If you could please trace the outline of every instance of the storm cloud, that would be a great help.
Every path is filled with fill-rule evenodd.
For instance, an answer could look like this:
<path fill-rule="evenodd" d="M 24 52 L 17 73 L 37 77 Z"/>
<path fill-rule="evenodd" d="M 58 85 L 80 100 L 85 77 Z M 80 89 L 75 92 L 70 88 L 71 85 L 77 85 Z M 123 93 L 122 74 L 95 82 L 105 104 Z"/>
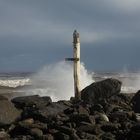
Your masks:
<path fill-rule="evenodd" d="M 81 42 L 81 54 L 82 60 L 90 70 L 120 70 L 125 67 L 131 70 L 139 70 L 140 66 L 139 60 L 140 58 L 139 54 L 140 50 L 140 15 L 139 17 L 140 9 L 140 0 L 70 0 L 72 1 L 61 0 L 57 1 L 53 0 L 9 0 L 1 0 L 0 3 L 0 62 L 1 64 L 0 71 L 35 71 L 44 65 L 62 60 L 66 57 L 72 55 L 72 33 L 75 28 L 80 32 Z"/>

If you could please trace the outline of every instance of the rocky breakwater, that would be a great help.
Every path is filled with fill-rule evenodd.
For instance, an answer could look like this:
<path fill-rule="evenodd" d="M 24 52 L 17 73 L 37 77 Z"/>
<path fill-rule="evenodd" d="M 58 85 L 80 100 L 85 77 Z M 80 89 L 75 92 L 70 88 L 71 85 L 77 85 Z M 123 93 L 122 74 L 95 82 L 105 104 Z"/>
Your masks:
<path fill-rule="evenodd" d="M 1 95 L 0 97 L 0 140 L 140 140 L 140 111 L 139 104 L 140 92 L 136 93 L 133 97 L 127 94 L 120 94 L 121 82 L 115 79 L 107 79 L 100 82 L 94 83 L 85 88 L 81 93 L 82 100 L 77 101 L 73 98 L 68 101 L 64 101 L 52 102 L 51 97 L 39 97 L 38 95 L 32 96 L 22 97 L 18 97 L 11 100 L 13 101 L 9 101 Z"/>

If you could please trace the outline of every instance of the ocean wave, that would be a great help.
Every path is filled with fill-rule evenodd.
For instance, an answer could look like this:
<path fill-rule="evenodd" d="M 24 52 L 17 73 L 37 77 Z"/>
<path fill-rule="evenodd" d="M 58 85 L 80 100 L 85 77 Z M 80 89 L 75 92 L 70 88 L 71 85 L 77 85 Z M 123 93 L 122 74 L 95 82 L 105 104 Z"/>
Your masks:
<path fill-rule="evenodd" d="M 6 87 L 15 88 L 27 85 L 30 85 L 31 84 L 31 80 L 28 78 L 24 78 L 26 79 L 10 79 L 4 80 L 0 80 L 0 86 Z"/>

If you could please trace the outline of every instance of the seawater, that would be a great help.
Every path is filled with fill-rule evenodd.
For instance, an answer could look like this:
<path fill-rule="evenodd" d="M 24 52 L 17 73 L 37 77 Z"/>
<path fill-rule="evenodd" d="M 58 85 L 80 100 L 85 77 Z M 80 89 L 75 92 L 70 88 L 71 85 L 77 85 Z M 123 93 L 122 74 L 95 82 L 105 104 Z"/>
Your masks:
<path fill-rule="evenodd" d="M 73 67 L 71 63 L 61 62 L 57 62 L 59 63 L 52 64 L 45 66 L 41 69 L 38 71 L 34 73 L 20 73 L 22 72 L 16 73 L 0 73 L 0 94 L 6 95 L 10 98 L 17 97 L 17 96 L 34 95 L 39 94 L 37 95 L 44 96 L 52 96 L 50 97 L 54 100 L 53 101 L 68 99 L 73 96 L 74 96 L 73 77 Z M 139 72 L 128 72 L 124 71 L 120 72 L 88 72 L 83 63 L 81 63 L 81 78 L 80 76 L 81 82 L 81 89 L 82 89 L 94 82 L 100 81 L 109 78 L 115 78 L 123 82 L 121 92 L 126 93 L 133 93 L 138 92 L 136 91 L 140 89 L 140 76 Z"/>

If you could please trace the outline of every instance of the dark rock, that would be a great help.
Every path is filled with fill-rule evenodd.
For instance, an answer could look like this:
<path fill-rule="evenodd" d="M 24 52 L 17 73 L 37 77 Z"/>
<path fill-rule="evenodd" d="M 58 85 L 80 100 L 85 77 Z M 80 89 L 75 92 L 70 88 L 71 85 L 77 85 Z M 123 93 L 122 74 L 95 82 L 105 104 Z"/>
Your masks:
<path fill-rule="evenodd" d="M 70 135 L 73 133 L 73 129 L 65 126 L 56 126 L 56 129 L 63 133 Z"/>
<path fill-rule="evenodd" d="M 35 106 L 37 108 L 41 108 L 46 106 L 52 102 L 51 98 L 49 96 L 43 97 L 41 97 L 37 95 L 32 95 L 34 96 L 27 96 L 21 97 L 17 97 L 13 99 L 12 98 L 12 102 L 16 105 L 16 107 L 23 109 L 26 107 L 31 107 Z"/>
<path fill-rule="evenodd" d="M 97 123 L 109 122 L 109 119 L 105 113 L 96 112 L 95 117 L 96 124 Z"/>
<path fill-rule="evenodd" d="M 134 114 L 135 116 L 136 121 L 140 123 L 140 113 L 136 113 Z"/>
<path fill-rule="evenodd" d="M 81 122 L 91 122 L 91 119 L 89 115 L 81 114 L 72 114 L 70 117 L 70 121 L 73 122 L 77 123 L 77 124 Z"/>
<path fill-rule="evenodd" d="M 57 103 L 52 103 L 47 106 L 48 107 L 43 107 L 39 109 L 36 115 L 39 117 L 37 118 L 45 121 L 49 121 L 49 119 L 51 119 L 57 116 L 58 115 L 63 113 L 64 111 L 65 110 L 69 108 L 69 107 L 62 102 L 55 102 Z"/>
<path fill-rule="evenodd" d="M 78 130 L 76 131 L 83 132 L 87 132 L 88 133 L 97 135 L 101 133 L 101 131 L 100 127 L 97 126 L 99 125 L 93 125 L 89 124 L 87 125 L 82 125 L 76 129 Z"/>
<path fill-rule="evenodd" d="M 131 104 L 130 101 L 132 99 L 128 98 L 130 97 L 125 94 L 118 94 L 113 96 L 112 96 L 108 99 L 107 100 L 108 103 L 114 105 L 114 106 L 118 106 L 118 108 L 122 108 L 120 109 L 128 111 L 132 110 Z"/>
<path fill-rule="evenodd" d="M 129 131 L 129 130 L 136 124 L 132 121 L 125 121 L 120 123 L 122 131 L 123 130 Z"/>
<path fill-rule="evenodd" d="M 50 134 L 45 134 L 47 135 L 43 135 L 42 138 L 44 140 L 54 140 L 54 137 Z"/>
<path fill-rule="evenodd" d="M 39 122 L 34 122 L 36 123 L 27 122 L 25 119 L 24 121 L 20 121 L 18 124 L 20 128 L 23 128 L 28 130 L 32 128 L 36 128 L 40 129 L 44 131 L 47 131 L 48 127 L 47 124 Z"/>
<path fill-rule="evenodd" d="M 111 123 L 112 122 L 116 121 L 119 122 L 123 122 L 130 119 L 133 119 L 133 112 L 131 111 L 132 112 L 122 111 L 117 111 L 112 113 L 111 113 L 109 118 L 110 118 Z"/>
<path fill-rule="evenodd" d="M 140 138 L 140 125 L 138 124 L 133 126 L 128 134 L 128 140 L 139 140 Z"/>
<path fill-rule="evenodd" d="M 138 113 L 140 113 L 140 89 L 134 96 L 131 101 L 131 102 L 133 105 L 133 110 Z"/>
<path fill-rule="evenodd" d="M 118 123 L 103 123 L 105 124 L 101 124 L 101 129 L 106 132 L 111 132 L 119 130 L 119 128 L 122 126 Z"/>
<path fill-rule="evenodd" d="M 16 137 L 13 139 L 9 139 L 12 140 L 35 140 L 32 136 L 28 135 L 20 135 Z"/>
<path fill-rule="evenodd" d="M 81 106 L 79 106 L 78 109 L 78 113 L 81 114 L 89 115 L 89 113 L 87 109 Z"/>
<path fill-rule="evenodd" d="M 81 91 L 81 99 L 88 104 L 90 104 L 99 103 L 97 102 L 103 99 L 106 99 L 110 97 L 119 93 L 120 93 L 121 87 L 121 82 L 119 80 L 113 79 L 108 79 L 98 82 L 92 84 L 87 87 Z"/>
<path fill-rule="evenodd" d="M 117 104 L 124 103 L 128 105 L 130 105 L 131 100 L 133 96 L 133 94 L 130 94 L 126 93 L 128 94 L 122 93 L 115 95 L 110 98 L 109 97 L 109 102 L 111 102 Z"/>
<path fill-rule="evenodd" d="M 91 124 L 95 124 L 96 120 L 95 122 L 95 116 L 91 115 L 89 116 L 89 120 Z"/>
<path fill-rule="evenodd" d="M 3 100 L 7 100 L 9 99 L 4 96 L 0 95 L 0 101 Z"/>
<path fill-rule="evenodd" d="M 41 130 L 37 128 L 33 128 L 30 130 L 30 134 L 35 137 L 37 138 L 41 138 L 43 135 L 43 134 L 42 130 Z"/>
<path fill-rule="evenodd" d="M 2 99 L 1 97 L 0 104 L 0 126 L 7 125 L 8 125 L 14 122 L 19 118 L 20 118 L 21 112 L 22 111 L 17 110 L 12 102 L 9 101 L 4 98 Z"/>
<path fill-rule="evenodd" d="M 0 131 L 0 140 L 10 140 L 10 136 L 4 131 Z"/>
<path fill-rule="evenodd" d="M 91 105 L 90 112 L 92 114 L 96 113 L 95 112 L 95 111 L 102 112 L 103 112 L 104 109 L 102 105 L 100 104 L 96 104 L 92 106 Z"/>
<path fill-rule="evenodd" d="M 72 139 L 72 140 L 80 140 L 80 138 L 78 137 L 78 135 L 76 134 L 76 130 L 72 128 L 66 127 L 66 126 L 57 126 L 56 128 L 57 128 L 57 130 L 59 130 L 58 133 L 61 134 L 61 136 L 63 136 L 64 139 L 64 136 L 66 137 L 66 140 L 70 138 L 70 140 Z M 62 135 L 63 133 L 66 134 L 66 135 Z M 67 135 L 69 135 L 67 136 Z M 60 133 L 61 132 L 61 133 Z M 63 139 L 62 139 L 63 140 Z M 65 139 L 64 140 L 65 140 Z"/>
<path fill-rule="evenodd" d="M 60 121 L 64 122 L 64 123 L 69 121 L 70 118 L 66 115 L 63 113 L 59 113 L 61 114 L 56 115 L 56 119 L 55 117 L 56 121 Z"/>
<path fill-rule="evenodd" d="M 70 136 L 59 131 L 60 132 L 55 133 L 54 138 L 56 140 L 70 140 Z"/>
<path fill-rule="evenodd" d="M 79 137 L 83 140 L 99 140 L 97 136 L 95 135 L 83 132 L 78 132 Z"/>
<path fill-rule="evenodd" d="M 74 109 L 72 108 L 68 108 L 64 110 L 64 113 L 68 115 L 72 114 L 74 111 Z"/>
<path fill-rule="evenodd" d="M 107 132 L 109 133 L 105 133 L 100 136 L 100 139 L 103 140 L 116 140 L 115 135 L 111 134 L 113 133 Z"/>

